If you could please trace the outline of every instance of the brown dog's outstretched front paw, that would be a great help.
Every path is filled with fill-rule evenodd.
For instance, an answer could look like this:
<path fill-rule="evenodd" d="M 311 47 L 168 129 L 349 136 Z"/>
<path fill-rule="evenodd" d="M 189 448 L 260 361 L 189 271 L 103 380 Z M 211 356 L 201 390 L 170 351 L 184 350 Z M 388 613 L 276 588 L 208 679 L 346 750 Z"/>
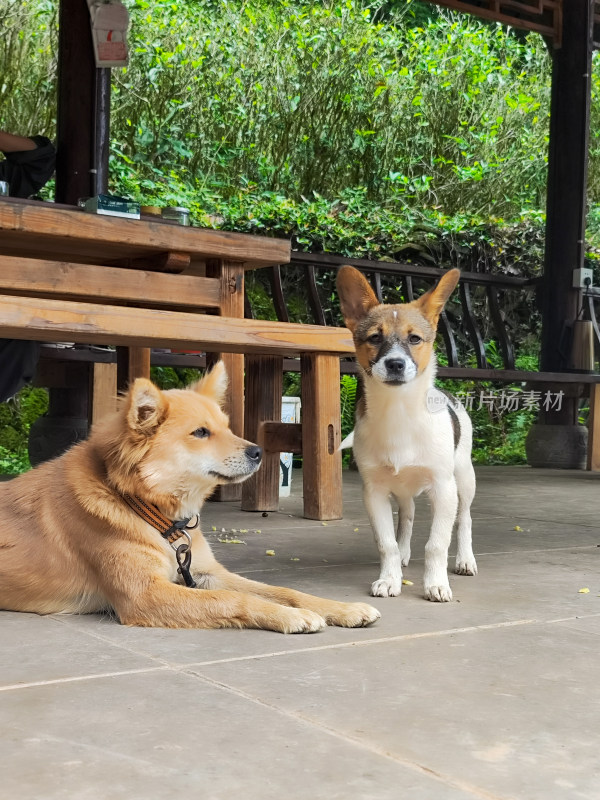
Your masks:
<path fill-rule="evenodd" d="M 379 619 L 381 615 L 379 611 L 371 605 L 364 603 L 340 603 L 338 607 L 327 612 L 325 616 L 328 624 L 331 625 L 345 627 L 364 627 L 373 623 Z"/>
<path fill-rule="evenodd" d="M 322 630 L 326 627 L 327 623 L 323 617 L 317 613 L 303 608 L 289 608 L 281 607 L 280 612 L 269 627 L 273 630 L 283 633 L 314 633 Z"/>

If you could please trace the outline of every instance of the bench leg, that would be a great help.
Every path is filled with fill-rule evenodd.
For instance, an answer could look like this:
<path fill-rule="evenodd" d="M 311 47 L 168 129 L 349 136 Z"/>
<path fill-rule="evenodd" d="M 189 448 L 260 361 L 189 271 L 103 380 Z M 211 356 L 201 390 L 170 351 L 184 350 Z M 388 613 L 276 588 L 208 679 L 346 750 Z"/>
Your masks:
<path fill-rule="evenodd" d="M 340 391 L 340 360 L 336 355 L 302 355 L 301 362 L 302 388 L 302 407 L 301 411 L 304 496 L 304 516 L 310 519 L 325 520 L 342 518 L 342 460 L 339 448 L 341 440 Z"/>
<path fill-rule="evenodd" d="M 281 421 L 283 378 L 283 358 L 278 356 L 246 356 L 245 438 L 262 446 L 260 439 L 260 426 L 264 421 Z M 242 509 L 248 511 L 276 511 L 279 506 L 279 453 L 264 453 L 262 465 L 258 472 L 242 484 Z"/>
<path fill-rule="evenodd" d="M 588 442 L 587 465 L 588 470 L 596 472 L 600 472 L 600 385 L 596 384 L 590 384 L 590 410 L 588 424 Z"/>

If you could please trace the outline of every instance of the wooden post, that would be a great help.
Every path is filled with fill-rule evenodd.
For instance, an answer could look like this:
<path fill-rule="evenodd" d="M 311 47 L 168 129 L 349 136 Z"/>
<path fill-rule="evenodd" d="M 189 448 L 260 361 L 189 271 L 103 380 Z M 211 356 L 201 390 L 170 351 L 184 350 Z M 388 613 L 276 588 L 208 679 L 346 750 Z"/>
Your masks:
<path fill-rule="evenodd" d="M 110 93 L 110 69 L 96 69 L 93 52 L 89 10 L 85 0 L 60 0 L 59 15 L 57 145 L 56 194 L 57 202 L 75 205 L 80 197 L 87 197 L 107 190 Z"/>
<path fill-rule="evenodd" d="M 219 312 L 222 316 L 244 318 L 244 269 L 241 263 L 211 258 L 206 265 L 206 278 L 220 278 L 221 295 Z M 207 366 L 220 359 L 224 362 L 229 380 L 225 411 L 229 416 L 231 430 L 238 436 L 244 437 L 244 354 L 226 353 L 212 353 L 207 355 Z M 222 501 L 236 501 L 242 498 L 242 484 L 234 484 L 229 486 L 221 486 L 211 499 Z"/>
<path fill-rule="evenodd" d="M 283 381 L 283 358 L 278 356 L 246 356 L 246 365 L 245 438 L 262 446 L 262 423 L 266 421 L 281 421 Z M 249 511 L 276 511 L 279 506 L 279 467 L 280 456 L 279 452 L 265 452 L 260 470 L 242 485 L 242 509 Z"/>
<path fill-rule="evenodd" d="M 343 513 L 342 502 L 342 462 L 339 447 L 341 439 L 340 384 L 340 360 L 336 355 L 302 355 L 301 362 L 302 388 L 302 407 L 301 411 L 304 497 L 304 516 L 310 519 L 325 520 L 341 518 Z"/>
<path fill-rule="evenodd" d="M 583 265 L 586 215 L 586 194 L 590 115 L 593 14 L 594 0 L 569 0 L 563 14 L 562 46 L 553 52 L 553 67 L 547 203 L 546 246 L 541 309 L 542 317 L 541 371 L 561 371 L 566 368 L 569 355 L 569 343 L 565 333 L 576 318 L 579 292 L 571 287 L 573 270 Z M 575 424 L 577 420 L 577 405 L 575 399 L 567 399 L 560 411 L 546 412 L 542 421 L 552 424 Z"/>
<path fill-rule="evenodd" d="M 590 398 L 589 405 L 590 409 L 588 423 L 588 442 L 587 465 L 588 470 L 596 472 L 600 472 L 600 384 L 592 384 L 590 387 Z"/>

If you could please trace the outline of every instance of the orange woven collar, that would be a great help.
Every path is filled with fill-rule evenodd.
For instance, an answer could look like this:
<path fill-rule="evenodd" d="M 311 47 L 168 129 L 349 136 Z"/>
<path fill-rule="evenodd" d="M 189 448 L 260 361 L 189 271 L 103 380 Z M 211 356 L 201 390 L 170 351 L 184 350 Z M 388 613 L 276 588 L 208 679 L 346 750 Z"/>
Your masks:
<path fill-rule="evenodd" d="M 197 516 L 195 523 L 190 526 L 189 524 L 193 517 L 186 518 L 181 520 L 173 521 L 162 514 L 154 504 L 147 503 L 136 496 L 132 496 L 127 494 L 122 494 L 123 498 L 128 505 L 143 519 L 158 531 L 171 544 L 185 535 L 184 529 L 189 528 L 195 528 L 198 524 Z"/>

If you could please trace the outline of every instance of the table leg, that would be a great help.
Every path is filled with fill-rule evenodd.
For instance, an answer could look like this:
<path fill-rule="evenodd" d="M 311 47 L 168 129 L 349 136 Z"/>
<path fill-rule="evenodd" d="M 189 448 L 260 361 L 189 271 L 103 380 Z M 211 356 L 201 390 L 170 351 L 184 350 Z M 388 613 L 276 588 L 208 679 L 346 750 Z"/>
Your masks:
<path fill-rule="evenodd" d="M 138 377 L 150 378 L 150 348 L 138 347 L 119 347 L 116 348 L 117 354 L 117 384 L 120 391 L 126 390 L 130 384 Z"/>
<path fill-rule="evenodd" d="M 219 278 L 221 290 L 219 313 L 223 316 L 238 318 L 244 318 L 244 271 L 243 264 L 219 259 L 209 259 L 206 264 L 206 277 Z M 244 354 L 225 353 L 227 354 L 212 353 L 207 355 L 207 366 L 220 359 L 224 362 L 229 379 L 225 410 L 229 417 L 231 430 L 238 436 L 244 437 Z M 210 499 L 220 501 L 240 501 L 242 490 L 240 483 L 228 486 L 221 486 Z"/>
<path fill-rule="evenodd" d="M 113 363 L 101 363 L 100 362 L 90 364 L 89 376 L 90 384 L 90 400 L 91 406 L 89 417 L 92 425 L 101 419 L 116 410 L 117 406 L 117 365 Z"/>
<path fill-rule="evenodd" d="M 283 358 L 278 356 L 246 356 L 246 365 L 245 438 L 262 446 L 260 439 L 260 426 L 264 421 L 281 421 L 283 378 Z M 262 465 L 258 472 L 242 484 L 242 509 L 249 511 L 276 511 L 279 506 L 279 453 L 264 453 Z"/>
<path fill-rule="evenodd" d="M 341 518 L 343 513 L 342 502 L 342 462 L 339 447 L 341 439 L 340 384 L 340 362 L 337 356 L 309 354 L 301 356 L 302 406 L 301 411 L 304 496 L 304 516 L 310 519 L 325 520 Z"/>

